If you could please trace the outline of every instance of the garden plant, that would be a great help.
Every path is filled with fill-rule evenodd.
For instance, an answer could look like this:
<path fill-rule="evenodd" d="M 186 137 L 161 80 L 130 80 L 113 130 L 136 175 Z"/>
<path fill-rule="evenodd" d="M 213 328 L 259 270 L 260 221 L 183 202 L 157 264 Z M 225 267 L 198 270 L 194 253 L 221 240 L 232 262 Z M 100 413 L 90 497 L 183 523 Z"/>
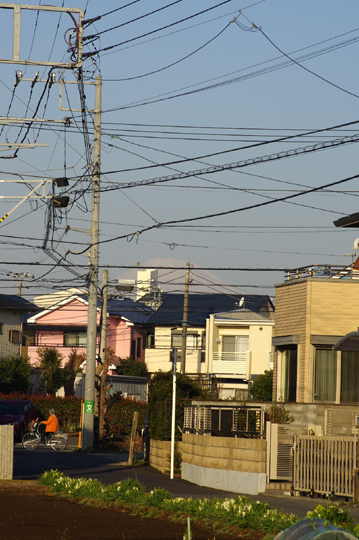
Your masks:
<path fill-rule="evenodd" d="M 150 517 L 166 517 L 171 520 L 185 522 L 188 517 L 194 522 L 221 532 L 234 533 L 240 529 L 257 530 L 270 534 L 274 534 L 289 527 L 300 519 L 295 515 L 282 513 L 278 510 L 270 507 L 267 503 L 252 500 L 244 495 L 229 499 L 198 499 L 174 497 L 171 493 L 163 489 L 155 489 L 150 492 L 146 493 L 143 485 L 136 480 L 129 479 L 110 485 L 105 485 L 96 480 L 72 479 L 57 470 L 51 470 L 44 473 L 39 480 L 40 484 L 49 487 L 52 492 L 80 503 L 103 507 L 120 506 L 138 515 Z M 308 513 L 308 518 L 320 517 L 357 535 L 359 531 L 359 526 L 354 527 L 353 520 L 347 511 L 331 503 L 327 505 L 318 505 L 314 511 Z"/>

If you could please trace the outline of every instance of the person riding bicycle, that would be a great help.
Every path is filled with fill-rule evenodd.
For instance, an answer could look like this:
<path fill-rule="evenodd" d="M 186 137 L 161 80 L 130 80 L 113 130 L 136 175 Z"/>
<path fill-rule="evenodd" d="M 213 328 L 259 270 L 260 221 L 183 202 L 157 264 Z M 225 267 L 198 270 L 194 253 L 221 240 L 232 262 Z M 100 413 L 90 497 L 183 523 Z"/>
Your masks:
<path fill-rule="evenodd" d="M 44 443 L 46 442 L 46 438 L 50 437 L 52 433 L 58 432 L 60 431 L 60 427 L 58 419 L 55 414 L 55 410 L 50 408 L 49 413 L 49 417 L 47 421 L 43 421 L 40 423 L 46 425 L 46 429 L 42 431 L 41 436 L 41 442 Z"/>

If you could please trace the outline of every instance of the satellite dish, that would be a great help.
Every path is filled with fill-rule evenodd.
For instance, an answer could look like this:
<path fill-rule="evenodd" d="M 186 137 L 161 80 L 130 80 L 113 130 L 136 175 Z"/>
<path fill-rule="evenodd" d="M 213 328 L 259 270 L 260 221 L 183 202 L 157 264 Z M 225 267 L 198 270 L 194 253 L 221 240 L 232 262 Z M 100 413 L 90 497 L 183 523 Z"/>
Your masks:
<path fill-rule="evenodd" d="M 358 251 L 359 249 L 359 238 L 358 238 L 354 241 L 354 245 L 353 247 L 354 251 Z"/>
<path fill-rule="evenodd" d="M 246 298 L 242 297 L 239 302 L 239 307 L 241 308 L 243 305 L 245 301 L 245 299 Z M 359 242 L 359 239 L 358 240 Z"/>

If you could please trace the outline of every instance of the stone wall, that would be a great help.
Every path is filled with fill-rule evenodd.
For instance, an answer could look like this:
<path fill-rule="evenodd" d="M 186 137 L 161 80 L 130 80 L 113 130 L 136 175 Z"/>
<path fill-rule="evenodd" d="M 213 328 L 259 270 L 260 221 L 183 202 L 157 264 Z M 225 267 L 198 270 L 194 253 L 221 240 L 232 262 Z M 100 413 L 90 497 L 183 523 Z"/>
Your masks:
<path fill-rule="evenodd" d="M 13 480 L 13 464 L 14 442 L 14 425 L 0 425 L 0 480 Z"/>
<path fill-rule="evenodd" d="M 187 434 L 183 434 L 182 443 L 182 478 L 193 483 L 222 490 L 255 495 L 266 490 L 266 440 L 252 439 L 216 437 Z"/>
<path fill-rule="evenodd" d="M 169 471 L 170 467 L 169 455 L 171 451 L 171 441 L 161 441 L 150 439 L 150 458 L 149 462 L 152 467 L 162 472 Z M 176 440 L 176 444 L 178 451 L 182 452 L 182 442 Z"/>

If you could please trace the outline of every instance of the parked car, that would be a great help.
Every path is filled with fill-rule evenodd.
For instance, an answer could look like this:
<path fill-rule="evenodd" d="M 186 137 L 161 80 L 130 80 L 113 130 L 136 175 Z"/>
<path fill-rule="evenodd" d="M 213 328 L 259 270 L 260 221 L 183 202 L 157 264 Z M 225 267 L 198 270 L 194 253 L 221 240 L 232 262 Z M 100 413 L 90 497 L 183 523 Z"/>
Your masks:
<path fill-rule="evenodd" d="M 41 415 L 35 406 L 28 400 L 0 400 L 0 425 L 14 424 L 14 432 L 15 438 L 21 440 L 26 430 L 28 430 L 30 422 L 34 421 Z"/>

